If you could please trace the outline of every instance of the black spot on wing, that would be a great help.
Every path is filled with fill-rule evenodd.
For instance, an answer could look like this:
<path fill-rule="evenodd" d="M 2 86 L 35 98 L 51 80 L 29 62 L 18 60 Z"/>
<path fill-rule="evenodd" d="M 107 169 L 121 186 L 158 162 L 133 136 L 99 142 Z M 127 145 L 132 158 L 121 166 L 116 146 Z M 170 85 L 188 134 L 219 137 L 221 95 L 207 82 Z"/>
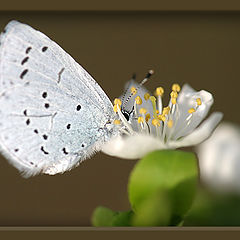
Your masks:
<path fill-rule="evenodd" d="M 76 110 L 79 111 L 80 111 L 81 107 L 81 105 L 77 105 Z"/>
<path fill-rule="evenodd" d="M 20 78 L 23 79 L 23 77 L 27 74 L 28 70 L 29 69 L 25 69 L 20 75 Z"/>
<path fill-rule="evenodd" d="M 62 150 L 63 152 L 63 153 L 67 155 L 68 153 L 66 150 L 65 146 Z"/>
<path fill-rule="evenodd" d="M 42 48 L 42 52 L 45 52 L 48 48 L 49 47 L 45 46 Z"/>
<path fill-rule="evenodd" d="M 27 125 L 31 124 L 30 123 L 30 119 L 27 119 L 26 122 Z"/>
<path fill-rule="evenodd" d="M 45 133 L 43 136 L 44 141 L 45 140 L 49 139 L 48 138 L 48 137 Z"/>
<path fill-rule="evenodd" d="M 51 106 L 47 103 L 46 102 L 44 106 L 46 107 L 44 108 L 49 108 Z"/>
<path fill-rule="evenodd" d="M 33 47 L 28 47 L 25 52 L 27 55 L 29 53 L 32 48 Z"/>
<path fill-rule="evenodd" d="M 43 92 L 42 95 L 43 98 L 46 98 L 47 96 L 47 92 Z"/>
<path fill-rule="evenodd" d="M 21 65 L 25 65 L 23 64 L 26 63 L 28 61 L 29 57 L 26 57 L 22 60 Z"/>
<path fill-rule="evenodd" d="M 47 155 L 48 154 L 50 153 L 46 151 L 42 145 L 41 148 L 40 148 L 43 153 Z"/>
<path fill-rule="evenodd" d="M 58 80 L 57 82 L 58 84 L 61 80 L 61 76 L 65 68 L 62 68 L 58 74 Z"/>

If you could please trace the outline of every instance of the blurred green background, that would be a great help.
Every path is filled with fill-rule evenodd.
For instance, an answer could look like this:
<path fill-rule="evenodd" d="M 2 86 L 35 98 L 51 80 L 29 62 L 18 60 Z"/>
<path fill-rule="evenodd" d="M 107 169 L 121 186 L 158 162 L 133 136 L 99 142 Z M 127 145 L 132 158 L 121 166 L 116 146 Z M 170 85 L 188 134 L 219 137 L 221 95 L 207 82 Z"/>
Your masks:
<path fill-rule="evenodd" d="M 126 12 L 7 12 L 0 12 L 0 30 L 4 28 L 8 21 L 15 19 L 28 24 L 43 32 L 55 41 L 74 57 L 97 81 L 111 99 L 121 95 L 124 84 L 131 76 L 133 72 L 137 72 L 137 79 L 141 82 L 148 69 L 155 69 L 155 74 L 146 86 L 149 90 L 153 90 L 160 85 L 164 87 L 167 95 L 170 91 L 171 84 L 175 82 L 181 84 L 188 83 L 197 90 L 205 89 L 214 94 L 215 101 L 213 109 L 224 112 L 224 120 L 240 123 L 240 114 L 238 105 L 240 84 L 240 69 L 239 65 L 240 51 L 240 14 L 234 13 L 199 13 Z M 75 169 L 62 175 L 52 176 L 38 176 L 28 179 L 23 179 L 16 170 L 2 157 L 0 161 L 0 187 L 1 191 L 0 210 L 0 226 L 68 225 L 85 226 L 90 225 L 90 217 L 96 206 L 103 205 L 115 210 L 126 210 L 130 208 L 127 197 L 127 183 L 129 174 L 136 162 L 114 158 L 99 153 Z"/>

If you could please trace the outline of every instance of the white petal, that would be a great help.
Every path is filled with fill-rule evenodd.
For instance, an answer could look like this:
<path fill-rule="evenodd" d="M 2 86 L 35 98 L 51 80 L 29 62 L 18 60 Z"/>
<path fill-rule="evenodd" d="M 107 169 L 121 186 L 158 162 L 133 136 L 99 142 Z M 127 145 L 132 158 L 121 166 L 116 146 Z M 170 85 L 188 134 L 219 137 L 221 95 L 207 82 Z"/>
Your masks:
<path fill-rule="evenodd" d="M 213 102 L 213 98 L 212 94 L 204 90 L 198 91 L 198 92 L 193 89 L 189 85 L 185 84 L 182 89 L 180 93 L 177 101 L 179 109 L 179 117 L 177 120 L 177 124 L 175 128 L 174 129 L 173 137 L 175 140 L 179 138 L 180 137 L 188 135 L 191 132 L 198 126 L 207 115 L 211 106 L 212 106 Z M 191 115 L 187 112 L 191 108 L 196 108 L 197 104 L 195 99 L 200 98 L 202 102 L 202 104 L 198 107 L 197 111 L 193 113 L 192 118 L 190 124 L 187 125 L 187 121 L 185 120 Z"/>
<path fill-rule="evenodd" d="M 154 137 L 149 135 L 139 134 L 134 134 L 136 135 L 124 136 L 125 137 L 119 136 L 112 139 L 103 146 L 102 151 L 107 154 L 113 156 L 128 159 L 138 159 L 144 156 L 148 153 L 159 149 L 164 149 L 164 146 L 160 140 Z"/>
<path fill-rule="evenodd" d="M 190 134 L 187 136 L 180 139 L 176 141 L 170 142 L 168 146 L 176 148 L 180 147 L 184 147 L 198 144 L 207 139 L 211 134 L 221 120 L 223 116 L 223 114 L 219 112 L 213 112 L 208 119 L 204 121 L 201 125 Z"/>
<path fill-rule="evenodd" d="M 206 184 L 216 190 L 224 192 L 234 191 L 240 194 L 240 127 L 229 123 L 223 123 L 219 125 L 219 126 L 208 140 L 201 144 L 196 148 L 199 159 L 200 173 L 201 180 Z"/>

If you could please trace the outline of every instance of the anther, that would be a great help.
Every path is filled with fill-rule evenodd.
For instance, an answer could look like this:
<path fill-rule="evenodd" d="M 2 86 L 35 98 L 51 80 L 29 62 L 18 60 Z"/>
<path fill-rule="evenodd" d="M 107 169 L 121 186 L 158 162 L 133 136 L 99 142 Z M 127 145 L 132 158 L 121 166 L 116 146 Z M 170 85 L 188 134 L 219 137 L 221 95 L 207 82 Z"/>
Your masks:
<path fill-rule="evenodd" d="M 144 122 L 144 118 L 142 117 L 138 117 L 138 123 L 140 123 Z"/>
<path fill-rule="evenodd" d="M 116 125 L 120 125 L 121 123 L 121 121 L 116 119 L 116 121 L 115 119 L 113 123 Z"/>
<path fill-rule="evenodd" d="M 150 114 L 146 114 L 145 119 L 146 122 L 148 122 L 151 117 Z"/>
<path fill-rule="evenodd" d="M 176 91 L 172 91 L 170 95 L 172 98 L 177 98 L 178 97 L 178 93 Z"/>
<path fill-rule="evenodd" d="M 144 108 L 140 108 L 139 113 L 142 114 L 146 114 L 147 110 Z"/>
<path fill-rule="evenodd" d="M 164 122 L 166 119 L 167 118 L 163 115 L 158 115 L 158 118 L 159 120 Z"/>
<path fill-rule="evenodd" d="M 145 93 L 144 95 L 144 99 L 147 101 L 150 97 L 150 94 L 149 93 Z"/>
<path fill-rule="evenodd" d="M 156 102 L 156 98 L 154 96 L 150 96 L 149 99 L 153 102 L 155 103 Z"/>
<path fill-rule="evenodd" d="M 176 104 L 176 98 L 171 98 L 171 101 L 173 105 Z"/>
<path fill-rule="evenodd" d="M 118 98 L 117 97 L 114 101 L 114 104 L 117 105 L 121 106 L 122 103 L 120 99 Z"/>
<path fill-rule="evenodd" d="M 158 126 L 160 126 L 160 121 L 158 119 L 154 118 L 152 121 L 152 124 L 157 127 Z"/>
<path fill-rule="evenodd" d="M 188 110 L 188 113 L 192 114 L 193 113 L 196 111 L 194 108 L 192 108 Z"/>
<path fill-rule="evenodd" d="M 167 124 L 168 127 L 171 128 L 172 128 L 173 124 L 173 120 L 169 120 Z"/>
<path fill-rule="evenodd" d="M 157 96 L 161 96 L 162 97 L 164 93 L 164 89 L 162 87 L 158 87 L 157 89 L 156 87 L 155 94 Z"/>
<path fill-rule="evenodd" d="M 172 87 L 172 91 L 179 92 L 180 92 L 181 88 L 179 85 L 180 84 L 173 84 Z"/>
<path fill-rule="evenodd" d="M 135 99 L 136 104 L 141 105 L 142 103 L 142 98 L 141 100 L 140 96 L 137 96 Z"/>
<path fill-rule="evenodd" d="M 167 115 L 169 113 L 170 109 L 169 105 L 167 108 L 166 106 L 163 110 L 163 111 L 162 115 Z"/>
<path fill-rule="evenodd" d="M 131 90 L 132 95 L 135 95 L 137 93 L 137 89 L 135 87 L 131 87 L 130 92 Z"/>
<path fill-rule="evenodd" d="M 198 106 L 200 106 L 202 103 L 201 99 L 199 98 L 197 98 L 196 101 Z"/>

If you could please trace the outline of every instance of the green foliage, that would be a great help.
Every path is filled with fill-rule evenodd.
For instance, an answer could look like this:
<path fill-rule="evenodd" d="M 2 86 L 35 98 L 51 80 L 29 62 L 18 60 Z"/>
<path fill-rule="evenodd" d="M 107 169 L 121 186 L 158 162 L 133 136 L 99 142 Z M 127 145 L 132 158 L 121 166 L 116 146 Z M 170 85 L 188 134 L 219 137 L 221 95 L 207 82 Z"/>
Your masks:
<path fill-rule="evenodd" d="M 240 196 L 231 194 L 222 194 L 206 191 L 206 189 L 200 189 L 197 195 L 193 205 L 191 209 L 185 219 L 184 226 L 240 226 Z"/>
<path fill-rule="evenodd" d="M 130 226 L 130 221 L 132 213 L 132 211 L 122 212 L 116 212 L 109 209 L 101 206 L 96 208 L 92 216 L 92 222 L 93 226 L 100 227 L 120 226 Z"/>
<path fill-rule="evenodd" d="M 113 226 L 113 218 L 115 217 L 116 213 L 113 211 L 107 208 L 103 207 L 97 207 L 94 211 L 93 215 L 92 216 L 92 222 L 93 226 L 99 227 L 102 226 L 102 227 Z"/>
<path fill-rule="evenodd" d="M 168 200 L 171 205 L 171 215 L 171 221 L 170 225 L 177 225 L 182 219 L 191 206 L 195 193 L 197 184 L 198 174 L 197 161 L 193 153 L 180 151 L 166 150 L 164 151 L 156 151 L 149 154 L 137 163 L 131 174 L 128 187 L 129 195 L 129 199 L 133 209 L 137 213 L 143 202 L 148 197 L 157 192 L 162 195 L 162 192 L 168 193 Z M 166 204 L 164 205 L 159 204 L 159 208 L 164 208 Z M 168 217 L 166 215 L 166 223 Z"/>
<path fill-rule="evenodd" d="M 171 150 L 166 150 L 162 151 L 156 151 L 147 155 L 136 164 L 130 176 L 128 187 L 129 199 L 132 207 L 132 211 L 124 212 L 115 212 L 109 209 L 102 207 L 98 207 L 94 212 L 92 222 L 94 226 L 167 226 L 172 225 L 177 226 L 183 224 L 183 219 L 192 204 L 196 190 L 198 175 L 197 161 L 193 153 Z"/>
<path fill-rule="evenodd" d="M 137 212 L 133 215 L 132 220 L 131 222 L 132 226 L 167 226 L 170 224 L 171 218 L 171 201 L 168 192 L 166 191 L 160 190 L 162 191 L 157 191 L 152 193 L 151 195 L 146 197 L 141 203 L 139 207 Z"/>

